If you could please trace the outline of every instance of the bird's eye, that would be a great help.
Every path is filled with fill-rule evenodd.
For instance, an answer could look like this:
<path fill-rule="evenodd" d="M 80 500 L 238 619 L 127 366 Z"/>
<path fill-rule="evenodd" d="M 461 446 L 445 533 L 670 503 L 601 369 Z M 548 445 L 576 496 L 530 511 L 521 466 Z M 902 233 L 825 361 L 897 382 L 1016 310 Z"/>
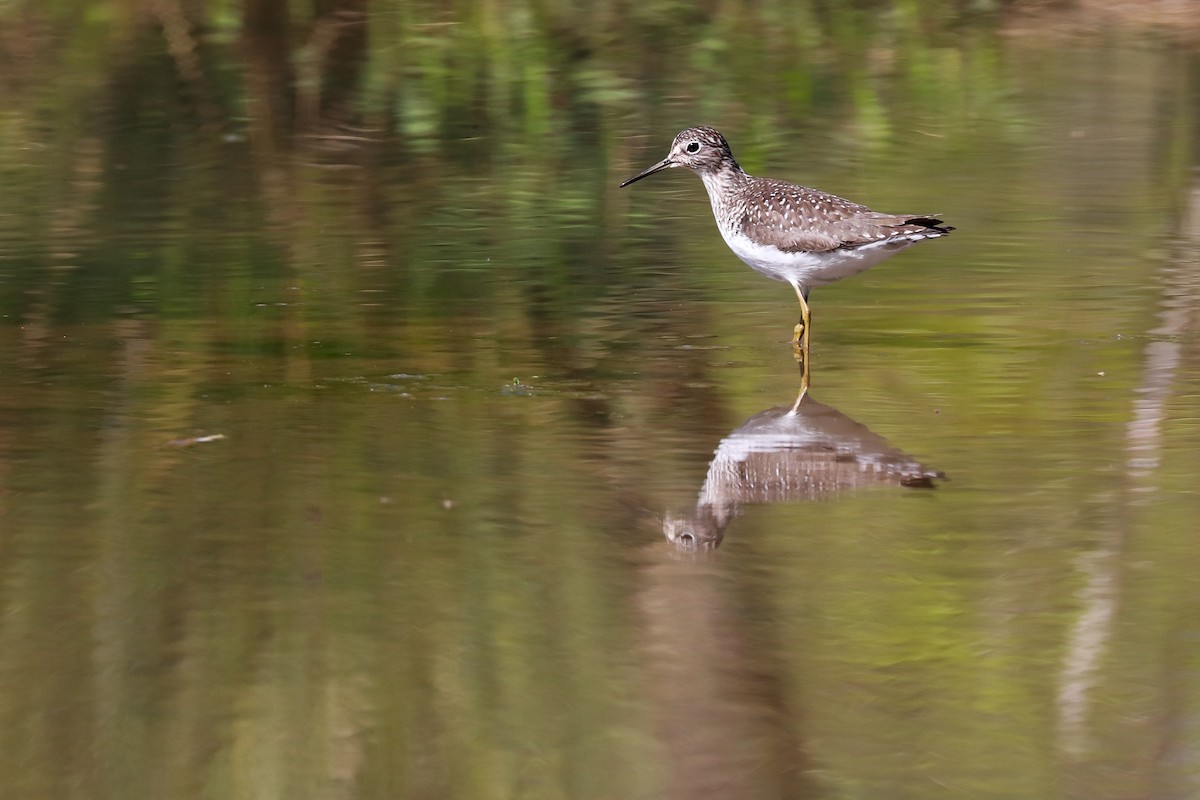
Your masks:
<path fill-rule="evenodd" d="M 693 154 L 697 153 L 700 149 L 700 143 L 696 141 L 693 141 L 688 143 L 685 147 L 685 152 L 689 154 Z"/>

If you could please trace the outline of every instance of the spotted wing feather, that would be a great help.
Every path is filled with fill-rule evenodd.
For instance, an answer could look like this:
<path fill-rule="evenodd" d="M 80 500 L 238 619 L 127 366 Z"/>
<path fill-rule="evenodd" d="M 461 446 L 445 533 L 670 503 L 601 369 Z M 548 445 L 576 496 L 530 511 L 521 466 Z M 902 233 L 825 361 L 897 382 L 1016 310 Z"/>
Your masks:
<path fill-rule="evenodd" d="M 755 241 L 772 245 L 785 252 L 825 252 L 842 248 L 852 248 L 896 237 L 919 234 L 931 237 L 941 236 L 953 229 L 932 216 L 892 215 L 877 212 L 837 196 L 784 182 L 763 179 L 756 181 L 742 192 L 738 199 L 742 232 Z"/>

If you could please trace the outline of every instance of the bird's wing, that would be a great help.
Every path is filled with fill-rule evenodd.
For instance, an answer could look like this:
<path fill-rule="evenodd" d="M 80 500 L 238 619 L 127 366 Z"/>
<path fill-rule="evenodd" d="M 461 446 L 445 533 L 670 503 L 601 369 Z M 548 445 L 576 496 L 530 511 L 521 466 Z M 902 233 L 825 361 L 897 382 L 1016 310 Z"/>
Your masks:
<path fill-rule="evenodd" d="M 741 230 L 747 236 L 759 242 L 772 245 L 785 252 L 822 252 L 867 244 L 899 235 L 935 229 L 942 233 L 948 232 L 948 228 L 938 227 L 941 221 L 929 216 L 883 214 L 836 196 L 808 188 L 775 181 L 762 181 L 741 197 Z"/>

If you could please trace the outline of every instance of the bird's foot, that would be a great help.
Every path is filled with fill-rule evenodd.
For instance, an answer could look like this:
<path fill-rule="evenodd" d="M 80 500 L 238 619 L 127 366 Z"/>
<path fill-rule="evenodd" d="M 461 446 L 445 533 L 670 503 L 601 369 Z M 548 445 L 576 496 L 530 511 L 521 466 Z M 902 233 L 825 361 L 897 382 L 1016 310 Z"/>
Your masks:
<path fill-rule="evenodd" d="M 799 322 L 794 329 L 794 334 L 791 343 L 794 347 L 802 347 L 805 343 L 804 335 L 805 329 L 803 322 Z"/>

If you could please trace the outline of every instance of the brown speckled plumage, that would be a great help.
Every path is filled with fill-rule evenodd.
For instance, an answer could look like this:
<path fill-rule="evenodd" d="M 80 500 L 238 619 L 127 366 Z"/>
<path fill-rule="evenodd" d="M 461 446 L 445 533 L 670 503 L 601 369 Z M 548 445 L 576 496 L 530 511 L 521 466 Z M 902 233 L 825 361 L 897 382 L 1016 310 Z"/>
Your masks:
<path fill-rule="evenodd" d="M 932 227 L 944 234 L 945 228 L 938 228 L 940 221 L 930 217 L 884 214 L 827 193 L 773 179 L 752 179 L 722 200 L 722 209 L 729 214 L 742 234 L 753 240 L 776 247 L 784 252 L 821 252 L 875 242 L 892 236 L 910 234 L 927 234 Z"/>

